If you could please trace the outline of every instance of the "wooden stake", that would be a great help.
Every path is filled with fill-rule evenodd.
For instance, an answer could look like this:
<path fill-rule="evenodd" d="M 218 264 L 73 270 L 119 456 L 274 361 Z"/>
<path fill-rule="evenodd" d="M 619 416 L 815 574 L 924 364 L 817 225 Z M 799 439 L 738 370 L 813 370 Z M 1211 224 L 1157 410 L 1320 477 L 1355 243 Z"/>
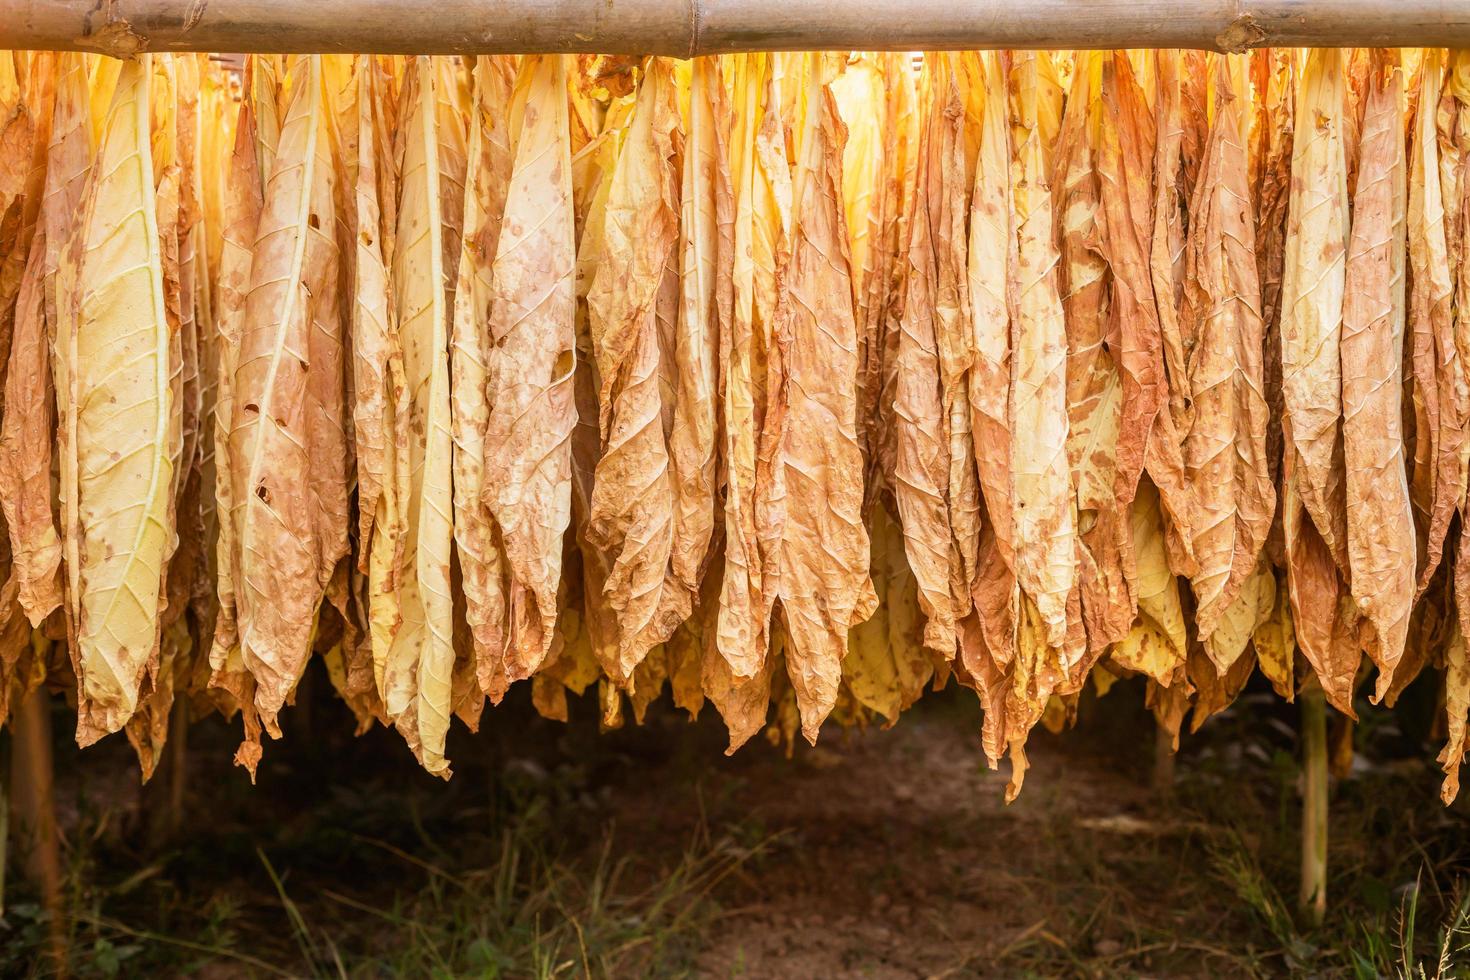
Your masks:
<path fill-rule="evenodd" d="M 52 953 L 59 967 L 65 960 L 65 938 L 62 896 L 62 873 L 54 798 L 53 761 L 51 747 L 51 718 L 49 694 L 42 687 L 27 697 L 13 716 L 10 786 L 16 849 L 23 859 L 23 870 L 40 888 L 43 904 L 49 913 Z"/>
<path fill-rule="evenodd" d="M 1455 0 L 1010 0 L 648 0 L 437 0 L 421 7 L 410 0 L 219 0 L 183 4 L 177 0 L 0 0 L 0 47 L 92 51 L 124 58 L 145 51 L 450 54 L 568 52 L 687 57 L 744 50 L 890 50 L 1193 48 L 1236 52 L 1258 47 L 1470 47 L 1470 7 Z M 432 16 L 410 16 L 416 8 L 432 11 Z"/>
<path fill-rule="evenodd" d="M 157 849 L 176 839 L 182 823 L 183 800 L 186 784 L 186 767 L 188 716 L 188 702 L 183 696 L 176 696 L 171 709 L 168 739 L 156 770 L 149 782 L 141 791 L 144 824 L 151 846 Z"/>
<path fill-rule="evenodd" d="M 1318 684 L 1311 682 L 1298 696 L 1301 714 L 1302 777 L 1303 783 L 1301 870 L 1299 909 L 1303 922 L 1314 928 L 1322 925 L 1326 910 L 1328 828 L 1328 764 L 1327 713 L 1324 693 Z"/>
<path fill-rule="evenodd" d="M 10 862 L 9 818 L 11 806 L 10 791 L 10 774 L 11 738 L 8 730 L 0 729 L 0 918 L 3 918 L 6 906 L 5 899 L 6 872 Z"/>
<path fill-rule="evenodd" d="M 170 836 L 175 835 L 180 830 L 186 785 L 186 767 L 189 721 L 189 705 L 186 698 L 177 696 L 173 707 L 168 751 L 170 759 L 169 792 Z"/>
<path fill-rule="evenodd" d="M 1172 796 L 1175 782 L 1175 760 L 1176 756 L 1172 734 L 1162 725 L 1155 725 L 1154 761 L 1152 777 L 1152 785 L 1155 793 L 1162 797 Z"/>

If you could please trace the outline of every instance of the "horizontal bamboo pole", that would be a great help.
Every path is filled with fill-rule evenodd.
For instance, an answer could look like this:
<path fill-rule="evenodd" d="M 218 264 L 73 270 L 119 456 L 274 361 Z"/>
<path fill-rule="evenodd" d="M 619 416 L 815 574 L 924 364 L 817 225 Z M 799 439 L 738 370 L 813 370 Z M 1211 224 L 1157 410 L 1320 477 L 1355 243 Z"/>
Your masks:
<path fill-rule="evenodd" d="M 588 52 L 686 56 L 752 50 L 903 50 L 1005 48 L 1195 48 L 1236 51 L 1265 46 L 1470 46 L 1470 3 L 1465 0 L 0 0 L 0 48 L 83 50 L 125 56 L 141 51 L 444 53 Z"/>

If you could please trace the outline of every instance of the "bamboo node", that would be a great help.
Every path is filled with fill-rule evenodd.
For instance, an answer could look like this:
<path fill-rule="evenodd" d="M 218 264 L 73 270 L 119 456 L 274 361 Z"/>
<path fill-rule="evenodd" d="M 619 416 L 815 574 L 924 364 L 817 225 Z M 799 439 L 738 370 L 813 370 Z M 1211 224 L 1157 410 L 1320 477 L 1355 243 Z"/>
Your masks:
<path fill-rule="evenodd" d="M 1219 50 L 1226 53 L 1239 54 L 1261 45 L 1267 38 L 1267 34 L 1250 13 L 1242 13 L 1221 33 L 1214 39 Z"/>
<path fill-rule="evenodd" d="M 124 60 L 130 59 L 148 48 L 148 39 L 136 32 L 126 20 L 113 20 L 94 33 L 89 31 L 79 39 L 79 46 L 92 51 Z"/>

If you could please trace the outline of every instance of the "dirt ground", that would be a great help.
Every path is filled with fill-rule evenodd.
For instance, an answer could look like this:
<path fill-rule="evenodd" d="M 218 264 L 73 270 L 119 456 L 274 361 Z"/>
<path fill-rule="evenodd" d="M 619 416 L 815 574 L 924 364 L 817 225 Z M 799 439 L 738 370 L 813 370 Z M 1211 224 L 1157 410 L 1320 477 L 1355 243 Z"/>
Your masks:
<path fill-rule="evenodd" d="M 1461 975 L 1469 820 L 1438 805 L 1431 751 L 1390 717 L 1359 728 L 1356 763 L 1333 787 L 1332 917 L 1322 930 L 1302 931 L 1292 921 L 1298 817 L 1292 708 L 1255 693 L 1186 742 L 1167 795 L 1151 786 L 1155 734 L 1138 692 L 1120 684 L 1106 699 L 1085 701 L 1077 729 L 1034 735 L 1025 789 L 1014 805 L 1003 804 L 1006 774 L 987 771 L 978 743 L 979 708 L 960 690 L 927 699 L 891 730 L 826 730 L 818 748 L 797 745 L 792 758 L 761 739 L 725 758 L 723 728 L 709 711 L 696 723 L 660 704 L 644 726 L 599 734 L 593 698 L 575 706 L 572 725 L 546 722 L 517 702 L 488 715 L 481 734 L 456 733 L 450 747 L 457 774 L 447 785 L 419 773 L 392 732 L 353 738 L 342 707 L 319 691 L 268 752 L 256 787 L 228 764 L 234 733 L 215 719 L 191 731 L 184 826 L 173 841 L 150 843 L 158 793 L 136 789 L 125 744 L 78 752 L 58 733 L 58 768 L 68 856 L 67 971 L 76 976 L 674 976 L 811 978 L 1391 975 L 1449 956 L 1442 976 Z M 55 974 L 42 951 L 50 922 L 24 884 L 14 887 L 0 930 L 0 976 Z"/>

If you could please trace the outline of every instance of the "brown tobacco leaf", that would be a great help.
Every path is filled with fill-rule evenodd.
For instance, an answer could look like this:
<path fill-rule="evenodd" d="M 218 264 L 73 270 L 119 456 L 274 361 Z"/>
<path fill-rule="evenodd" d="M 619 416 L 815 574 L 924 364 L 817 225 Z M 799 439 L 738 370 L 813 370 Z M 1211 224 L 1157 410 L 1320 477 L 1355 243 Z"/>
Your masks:
<path fill-rule="evenodd" d="M 17 299 L 9 368 L 5 374 L 4 416 L 0 424 L 0 496 L 10 534 L 19 602 L 32 626 L 38 626 L 62 601 L 60 572 L 61 548 L 51 486 L 55 421 L 55 399 L 50 350 L 58 323 L 61 286 L 58 275 L 63 252 L 72 246 L 93 153 L 87 115 L 86 63 L 80 54 L 70 53 L 59 56 L 39 228 L 31 247 L 35 269 L 29 268 Z"/>
<path fill-rule="evenodd" d="M 885 181 L 883 225 L 879 244 L 886 273 L 880 281 L 881 297 L 875 297 L 872 315 L 879 319 L 873 328 L 876 335 L 868 350 L 863 375 L 871 380 L 871 392 L 865 391 L 865 417 L 871 411 L 869 478 L 870 497 L 884 491 L 891 496 L 896 492 L 897 425 L 894 410 L 898 378 L 898 352 L 907 286 L 907 255 L 912 217 L 912 200 L 917 188 L 920 117 L 913 73 L 901 53 L 891 53 L 885 58 L 884 135 Z"/>
<path fill-rule="evenodd" d="M 1290 190 L 1290 176 L 1294 126 L 1296 55 L 1291 49 L 1259 49 L 1251 53 L 1253 80 L 1257 95 L 1255 103 L 1255 150 L 1252 158 L 1256 171 L 1253 187 L 1256 214 L 1257 264 L 1262 297 L 1262 317 L 1267 325 L 1269 353 L 1277 339 L 1285 256 L 1285 241 Z"/>
<path fill-rule="evenodd" d="M 1284 272 L 1294 129 L 1294 114 L 1298 64 L 1294 49 L 1260 49 L 1251 54 L 1252 83 L 1256 92 L 1253 126 L 1252 184 L 1256 205 L 1256 249 L 1265 331 L 1264 382 L 1270 417 L 1267 435 L 1267 455 L 1272 484 L 1279 487 L 1284 453 L 1282 423 L 1285 413 L 1282 379 L 1282 353 L 1280 333 L 1282 280 Z M 1266 548 L 1268 559 L 1277 569 L 1285 566 L 1280 494 Z M 1285 595 L 1284 584 L 1279 593 Z"/>
<path fill-rule="evenodd" d="M 1209 718 L 1230 706 L 1243 690 L 1255 667 L 1255 653 L 1249 648 L 1236 659 L 1227 672 L 1219 673 L 1212 659 L 1196 646 L 1191 648 L 1187 669 L 1189 684 L 1194 690 L 1189 731 L 1197 732 Z M 1244 590 L 1258 589 L 1259 596 L 1253 603 L 1254 608 L 1269 607 L 1271 600 L 1269 572 L 1263 569 L 1247 580 Z M 1186 688 L 1183 683 L 1177 681 L 1173 688 Z"/>
<path fill-rule="evenodd" d="M 1292 191 L 1282 288 L 1281 341 L 1283 377 L 1284 495 L 1282 508 L 1288 584 L 1297 641 L 1331 703 L 1351 716 L 1352 689 L 1360 660 L 1358 611 L 1348 586 L 1347 520 L 1344 449 L 1341 431 L 1343 355 L 1341 341 L 1349 227 L 1344 121 L 1347 113 L 1346 65 L 1339 50 L 1310 52 L 1298 90 L 1292 166 Z M 1373 221 L 1371 203 L 1362 220 Z"/>
<path fill-rule="evenodd" d="M 1360 627 L 1357 609 L 1326 544 L 1307 513 L 1298 493 L 1292 457 L 1286 459 L 1283 510 L 1287 557 L 1287 579 L 1297 644 L 1316 674 L 1329 703 L 1351 717 L 1356 717 L 1352 705 L 1353 688 L 1361 658 Z"/>
<path fill-rule="evenodd" d="M 1449 264 L 1453 281 L 1457 279 L 1465 257 L 1464 235 L 1466 218 L 1462 206 L 1465 194 L 1464 166 L 1470 149 L 1467 139 L 1470 127 L 1470 59 L 1462 48 L 1443 53 L 1443 87 L 1439 96 L 1426 111 L 1432 118 L 1439 149 L 1440 186 L 1444 211 Z"/>
<path fill-rule="evenodd" d="M 1177 580 L 1168 566 L 1159 496 L 1150 480 L 1140 484 L 1131 508 L 1130 535 L 1136 562 L 1136 582 L 1138 598 L 1138 616 L 1127 635 L 1110 650 L 1110 663 L 1148 676 L 1161 685 L 1168 686 L 1175 681 L 1185 663 L 1187 647 L 1185 621 Z"/>
<path fill-rule="evenodd" d="M 353 428 L 358 497 L 358 568 L 365 572 L 372 566 L 377 534 L 389 535 L 389 552 L 400 552 L 407 493 L 407 421 L 401 348 L 393 315 L 388 271 L 396 222 L 393 195 L 384 200 L 382 182 L 394 180 L 386 117 L 389 80 L 374 59 L 364 58 L 356 71 L 356 128 L 355 182 L 352 190 L 354 239 L 352 302 Z M 396 553 L 387 565 L 396 570 L 402 555 Z"/>
<path fill-rule="evenodd" d="M 24 274 L 42 202 L 50 121 L 51 100 L 43 92 L 31 96 L 27 67 L 29 61 L 48 72 L 55 55 L 44 52 L 35 56 L 8 53 L 3 56 L 4 69 L 20 69 L 19 79 L 12 75 L 1 83 L 0 100 L 0 360 L 7 359 L 14 325 L 15 303 Z M 21 60 L 17 65 L 11 62 L 17 55 Z"/>
<path fill-rule="evenodd" d="M 672 358 L 665 357 L 665 370 L 673 369 L 673 410 L 668 437 L 674 501 L 674 536 L 666 591 L 699 594 L 717 521 L 719 483 L 718 462 L 720 377 L 719 346 L 722 324 L 730 320 L 732 303 L 733 191 L 729 167 L 728 116 L 722 75 L 716 59 L 698 59 L 693 63 L 681 188 L 679 301 Z M 676 669 L 672 677 L 676 702 L 693 703 L 683 692 L 689 675 Z M 686 657 L 680 663 L 697 662 L 698 657 Z"/>
<path fill-rule="evenodd" d="M 209 654 L 210 686 L 230 711 L 253 703 L 250 680 L 239 650 L 234 560 L 236 536 L 229 440 L 234 418 L 235 369 L 238 364 L 251 271 L 252 253 L 263 203 L 263 177 L 258 167 L 255 101 L 247 98 L 240 104 L 224 188 L 221 217 L 223 222 L 219 268 L 216 353 L 218 381 L 213 424 L 216 449 L 214 490 L 219 523 L 216 545 L 216 578 L 217 610 L 213 643 Z M 259 725 L 252 708 L 245 713 L 246 743 L 258 743 Z M 244 77 L 247 92 L 259 83 L 258 62 L 253 56 L 246 63 Z"/>
<path fill-rule="evenodd" d="M 1378 667 L 1377 697 L 1381 699 L 1392 683 L 1393 670 L 1403 652 L 1415 590 L 1415 554 L 1406 544 L 1415 536 L 1407 482 L 1402 419 L 1402 370 L 1405 320 L 1405 231 L 1407 200 L 1403 77 L 1401 69 L 1379 64 L 1366 95 L 1346 276 L 1341 347 L 1344 455 L 1346 466 L 1346 533 L 1352 595 L 1365 616 L 1364 637 L 1367 651 Z"/>
<path fill-rule="evenodd" d="M 1186 471 L 1199 507 L 1193 535 L 1198 571 L 1192 578 L 1198 633 L 1206 651 L 1223 674 L 1247 645 L 1256 618 L 1270 610 L 1232 610 L 1235 603 L 1251 601 L 1243 586 L 1255 570 L 1275 510 L 1275 492 L 1270 482 L 1265 443 L 1268 411 L 1262 388 L 1262 330 L 1244 139 L 1245 89 L 1239 62 L 1223 56 L 1218 61 L 1214 120 L 1191 213 L 1186 304 L 1182 321 L 1193 342 L 1187 366 L 1193 418 L 1184 443 Z"/>
<path fill-rule="evenodd" d="M 214 497 L 202 492 L 203 435 L 202 426 L 201 312 L 198 305 L 199 282 L 204 272 L 201 250 L 203 217 L 200 199 L 198 144 L 199 77 L 197 56 L 187 53 L 170 57 L 174 78 L 174 137 L 179 190 L 178 214 L 176 219 L 179 323 L 181 459 L 175 498 L 179 540 L 168 574 L 169 605 L 166 620 L 172 624 L 192 603 L 195 592 L 202 588 L 207 546 L 205 541 L 204 502 Z M 176 644 L 183 659 L 193 655 L 193 642 Z M 181 662 L 174 670 L 181 675 L 187 673 L 188 662 Z"/>
<path fill-rule="evenodd" d="M 1035 605 L 1047 647 L 1060 652 L 1061 666 L 1069 670 L 1084 652 L 1074 635 L 1077 570 L 1075 509 L 1066 454 L 1068 427 L 1065 326 L 1057 278 L 1058 252 L 1052 236 L 1053 222 L 1048 163 L 1041 139 L 1044 85 L 1036 54 L 1016 54 L 1010 82 L 1013 157 L 1011 168 L 1017 260 L 1011 275 L 1012 317 L 1012 459 L 1015 525 L 1016 574 L 1021 588 Z"/>
<path fill-rule="evenodd" d="M 563 538 L 570 521 L 571 487 L 570 438 L 577 414 L 572 385 L 575 355 L 574 239 L 565 57 L 552 55 L 527 58 L 521 66 L 530 88 L 521 124 L 501 235 L 494 264 L 490 332 L 495 347 L 490 366 L 490 417 L 486 432 L 485 495 L 502 537 L 509 573 L 509 634 L 513 661 L 506 666 L 512 681 L 534 674 L 549 649 L 555 624 Z"/>
<path fill-rule="evenodd" d="M 345 459 L 343 343 L 335 289 L 338 255 L 334 237 L 333 172 L 319 58 L 297 59 L 288 77 L 293 92 L 265 191 L 255 243 L 232 388 L 232 425 L 228 442 L 231 494 L 232 550 L 220 573 L 233 575 L 240 657 L 254 681 L 253 706 L 242 704 L 248 719 L 254 711 L 272 737 L 280 737 L 275 718 L 299 680 L 310 652 L 316 612 L 337 561 L 346 554 L 347 521 Z M 247 739 L 236 759 L 253 771 L 260 751 L 247 722 Z"/>
<path fill-rule="evenodd" d="M 1289 702 L 1294 699 L 1296 688 L 1294 677 L 1296 644 L 1289 592 L 1284 573 L 1277 570 L 1274 574 L 1275 599 L 1269 618 L 1258 626 L 1252 637 L 1252 644 L 1256 652 L 1258 667 L 1280 697 Z"/>
<path fill-rule="evenodd" d="M 887 54 L 856 53 L 830 86 L 848 136 L 842 157 L 842 204 L 850 258 L 854 316 L 858 325 L 859 371 L 857 381 L 859 410 L 858 425 L 865 460 L 871 459 L 876 403 L 881 381 L 878 373 L 882 336 L 882 310 L 886 302 L 892 255 L 885 242 L 885 228 L 891 221 L 893 183 L 888 168 L 893 164 L 890 134 L 895 131 L 886 118 L 886 87 L 889 83 Z"/>
<path fill-rule="evenodd" d="M 857 432 L 857 325 L 852 305 L 849 260 L 841 202 L 844 128 L 828 83 L 837 68 L 829 55 L 807 55 L 805 124 L 798 140 L 798 160 L 793 181 L 792 252 L 784 307 L 790 342 L 786 353 L 787 419 L 779 464 L 786 472 L 787 513 L 780 542 L 780 601 L 787 638 L 787 667 L 807 740 L 815 743 L 821 724 L 836 702 L 850 627 L 870 617 L 877 602 L 868 568 L 870 543 L 863 521 L 863 460 Z"/>
<path fill-rule="evenodd" d="M 674 498 L 660 377 L 665 355 L 660 335 L 660 294 L 676 263 L 680 224 L 680 157 L 682 145 L 672 65 L 667 59 L 651 59 L 641 85 L 637 104 L 613 174 L 602 224 L 602 258 L 587 297 L 590 330 L 601 386 L 599 400 L 602 452 L 595 469 L 587 538 L 608 568 L 603 590 L 618 619 L 617 677 L 628 677 L 654 646 L 665 641 L 690 610 L 693 594 L 666 580 L 674 541 Z"/>
<path fill-rule="evenodd" d="M 393 79 L 380 62 L 371 59 L 357 71 L 356 177 L 353 188 L 352 343 L 353 446 L 358 488 L 357 574 L 366 577 L 359 590 L 359 614 L 365 617 L 368 647 L 380 712 L 385 715 L 386 670 L 393 644 L 403 620 L 399 589 L 404 573 L 411 490 L 410 445 L 410 404 L 391 273 L 397 227 L 397 168 L 391 146 L 390 119 L 394 116 Z"/>
<path fill-rule="evenodd" d="M 1282 289 L 1281 340 L 1287 452 L 1301 498 L 1338 568 L 1346 569 L 1344 486 L 1344 464 L 1339 423 L 1342 416 L 1340 347 L 1349 225 L 1346 159 L 1343 126 L 1346 108 L 1346 72 L 1341 51 L 1317 48 L 1308 54 L 1298 93 L 1291 181 L 1292 188 Z"/>
<path fill-rule="evenodd" d="M 699 647 L 701 691 L 723 720 L 730 735 L 726 754 L 731 755 L 764 727 L 768 715 L 775 664 L 773 658 L 765 659 L 753 677 L 743 677 L 735 673 L 719 644 L 724 638 L 714 627 L 723 597 L 722 587 L 713 575 L 706 577 L 706 586 L 698 615 L 707 623 Z M 711 562 L 717 567 L 723 564 L 724 541 L 718 533 L 711 550 Z"/>
<path fill-rule="evenodd" d="M 1104 53 L 1095 51 L 1079 55 L 1056 155 L 1056 171 L 1052 181 L 1060 265 L 1061 298 L 1067 333 L 1067 451 L 1078 521 L 1079 582 L 1090 660 L 1128 633 L 1137 606 L 1132 571 L 1125 566 L 1131 486 L 1126 499 L 1118 494 L 1123 392 L 1118 359 L 1121 352 L 1111 332 L 1110 279 L 1102 240 L 1099 163 L 1103 109 L 1101 94 Z M 1133 454 L 1141 465 L 1141 445 Z"/>
<path fill-rule="evenodd" d="M 1004 65 L 1000 54 L 982 54 L 985 97 L 971 205 L 968 250 L 968 286 L 973 354 L 968 391 L 976 465 L 985 514 L 977 555 L 977 576 L 973 598 L 986 647 L 999 670 L 1010 658 L 1015 641 L 1016 590 L 1011 460 L 1011 319 L 1008 298 L 1009 271 L 1015 260 L 1015 241 L 1011 231 L 1010 142 Z"/>
<path fill-rule="evenodd" d="M 0 497 L 12 555 L 11 573 L 16 577 L 20 606 L 33 626 L 38 626 L 61 601 L 60 578 L 61 546 L 52 509 L 51 476 L 53 428 L 53 395 L 44 296 L 45 231 L 40 232 L 33 241 L 15 310 L 15 321 L 3 394 L 4 413 L 0 420 Z"/>
<path fill-rule="evenodd" d="M 595 470 L 602 446 L 597 395 L 599 388 L 586 298 L 601 260 L 602 232 L 618 152 L 636 101 L 636 92 L 613 100 L 600 117 L 597 110 L 601 97 L 574 78 L 572 86 L 573 209 L 578 241 L 574 279 L 576 302 L 575 314 L 576 360 L 572 385 L 577 417 L 571 436 L 572 521 L 575 545 L 565 553 L 574 570 L 580 567 L 579 586 L 581 617 L 578 651 L 594 657 L 593 680 L 603 671 L 617 675 L 617 623 L 604 591 L 608 570 L 602 554 L 586 540 Z M 512 110 L 522 107 L 529 88 L 522 78 Z"/>
<path fill-rule="evenodd" d="M 976 358 L 975 322 L 971 319 L 967 221 L 975 166 L 965 128 L 973 106 L 977 122 L 982 108 L 978 101 L 984 67 L 976 55 L 933 54 L 927 57 L 922 82 L 923 111 L 912 191 L 905 202 L 906 267 L 899 333 L 892 344 L 895 466 L 890 481 L 910 539 L 910 558 L 921 584 L 921 601 L 930 620 L 926 644 L 946 661 L 954 656 L 959 622 L 971 615 L 980 578 L 982 523 L 971 371 Z M 933 362 L 914 378 L 906 377 L 906 362 Z M 917 420 L 932 412 L 938 429 Z M 911 483 L 912 478 L 926 470 L 927 485 Z M 1005 331 L 1005 319 L 987 329 Z M 1006 265 L 986 273 L 1005 275 Z"/>
<path fill-rule="evenodd" d="M 1470 728 L 1465 720 L 1470 710 L 1470 656 L 1463 631 L 1453 631 L 1444 647 L 1443 655 L 1445 675 L 1446 744 L 1437 758 L 1445 774 L 1440 797 L 1447 806 L 1457 797 L 1459 788 L 1459 770 L 1470 743 Z"/>
<path fill-rule="evenodd" d="M 1184 473 L 1180 434 L 1168 406 L 1169 388 L 1159 307 L 1155 300 L 1149 265 L 1153 231 L 1151 195 L 1154 180 L 1155 122 L 1126 53 L 1116 52 L 1103 64 L 1102 85 L 1103 118 L 1097 160 L 1102 248 L 1111 273 L 1112 302 L 1108 336 L 1118 362 L 1122 388 L 1115 486 L 1120 503 L 1131 501 L 1145 470 L 1159 491 L 1167 543 L 1175 573 L 1188 574 L 1194 570 L 1193 542 L 1194 496 Z"/>
<path fill-rule="evenodd" d="M 981 70 L 977 54 L 939 55 L 933 80 L 935 100 L 929 122 L 931 133 L 930 151 L 919 174 L 927 183 L 927 215 L 916 215 L 917 222 L 926 222 L 933 252 L 932 296 L 947 450 L 946 500 L 951 541 L 950 588 L 955 615 L 960 618 L 970 615 L 976 578 L 981 521 L 979 489 L 969 396 L 969 371 L 974 360 L 974 342 L 968 295 L 968 237 L 969 197 L 974 184 L 973 167 L 965 130 L 967 93 L 980 91 L 968 79 Z"/>
<path fill-rule="evenodd" d="M 753 146 L 767 203 L 754 225 L 752 239 L 756 255 L 754 285 L 757 315 L 752 322 L 761 322 L 761 311 L 770 310 L 763 329 L 764 371 L 756 375 L 757 404 L 761 406 L 759 433 L 755 441 L 754 528 L 761 561 L 761 605 L 759 614 L 774 634 L 784 635 L 772 618 L 775 602 L 780 592 L 781 553 L 780 544 L 787 515 L 786 470 L 781 461 L 791 391 L 787 378 L 791 334 L 787 306 L 786 282 L 791 254 L 792 195 L 790 153 L 794 145 L 785 122 L 796 118 L 796 107 L 806 103 L 795 96 L 809 82 L 797 69 L 801 63 L 791 54 L 773 56 L 774 69 L 769 81 L 771 86 Z M 791 709 L 790 721 L 796 712 L 794 692 L 786 686 L 784 695 Z M 773 683 L 784 684 L 784 671 L 778 671 Z M 787 730 L 794 736 L 794 724 Z"/>
<path fill-rule="evenodd" d="M 479 687 L 496 704 L 504 697 L 509 683 L 506 671 L 506 591 L 504 558 L 483 496 L 485 436 L 489 416 L 487 368 L 491 354 L 488 315 L 493 286 L 492 270 L 497 251 L 513 161 L 512 137 L 507 120 L 514 81 L 514 67 L 510 58 L 484 55 L 476 60 L 474 92 L 470 115 L 463 242 L 455 293 L 453 329 L 450 340 L 451 407 L 454 448 L 454 532 Z"/>
<path fill-rule="evenodd" d="M 1193 416 L 1184 332 L 1181 316 L 1184 303 L 1187 259 L 1185 214 L 1191 200 L 1183 179 L 1183 159 L 1185 135 L 1180 77 L 1182 70 L 1180 51 L 1158 51 L 1153 54 L 1155 126 L 1154 188 L 1152 233 L 1149 254 L 1149 268 L 1157 304 L 1167 383 L 1168 407 L 1178 433 L 1189 433 Z"/>
<path fill-rule="evenodd" d="M 907 208 L 909 219 L 904 304 L 895 360 L 894 419 L 896 453 L 893 490 L 904 533 L 909 563 L 918 582 L 920 606 L 925 615 L 924 646 L 950 658 L 956 647 L 956 624 L 965 611 L 956 609 L 952 586 L 952 568 L 957 564 L 951 530 L 949 503 L 950 454 L 949 417 L 943 373 L 937 309 L 936 235 L 931 232 L 931 215 L 944 204 L 933 202 L 934 193 L 944 194 L 937 172 L 944 168 L 945 114 L 958 112 L 958 97 L 944 55 L 926 58 L 921 95 L 925 108 L 918 149 L 918 172 L 914 194 Z"/>
<path fill-rule="evenodd" d="M 733 136 L 730 145 L 730 165 L 734 189 L 731 317 L 721 324 L 719 360 L 723 381 L 723 457 L 726 485 L 724 514 L 725 542 L 722 589 L 718 613 L 716 649 L 726 664 L 724 685 L 733 701 L 709 688 L 710 664 L 706 656 L 706 693 L 742 742 L 754 732 L 754 693 L 749 704 L 735 695 L 763 677 L 768 686 L 769 613 L 775 597 L 775 582 L 767 581 L 761 522 L 769 517 L 770 472 L 760 464 L 760 451 L 770 439 L 765 430 L 778 424 L 767 398 L 777 289 L 785 274 L 786 237 L 790 219 L 789 180 L 773 96 L 769 57 L 763 54 L 736 55 L 731 62 Z M 724 704 L 729 704 L 751 723 L 732 723 Z"/>
<path fill-rule="evenodd" d="M 1466 405 L 1464 397 L 1464 367 L 1454 340 L 1451 304 L 1454 286 L 1449 257 L 1439 149 L 1436 139 L 1434 108 L 1439 103 L 1443 76 L 1443 52 L 1434 48 L 1426 52 L 1420 75 L 1417 111 L 1411 135 L 1408 216 L 1410 387 L 1414 440 L 1410 490 L 1419 542 L 1416 599 L 1424 594 L 1441 562 L 1450 522 L 1466 491 L 1465 473 L 1460 461 Z"/>

